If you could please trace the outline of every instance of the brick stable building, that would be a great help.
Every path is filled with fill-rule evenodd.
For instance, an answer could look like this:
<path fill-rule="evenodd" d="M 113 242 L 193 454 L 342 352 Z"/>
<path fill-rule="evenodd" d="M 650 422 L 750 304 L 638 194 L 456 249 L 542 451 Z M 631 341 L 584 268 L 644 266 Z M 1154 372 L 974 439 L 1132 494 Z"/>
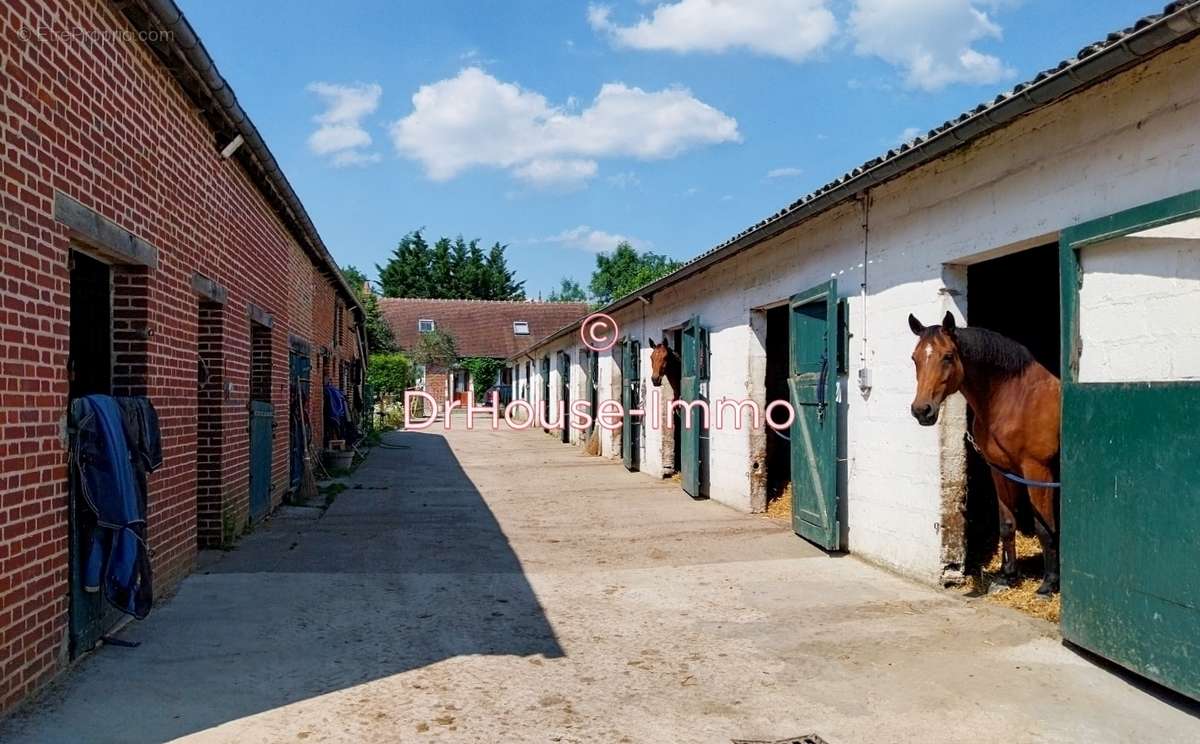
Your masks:
<path fill-rule="evenodd" d="M 503 360 L 518 354 L 541 338 L 586 315 L 589 306 L 582 302 L 498 301 L 397 298 L 381 298 L 380 307 L 398 345 L 403 349 L 412 349 L 419 341 L 421 334 L 435 330 L 445 332 L 454 338 L 459 357 L 486 357 Z M 439 401 L 454 399 L 465 403 L 472 384 L 466 369 L 424 370 L 422 388 Z M 511 373 L 506 369 L 498 383 L 511 384 Z"/>
<path fill-rule="evenodd" d="M 71 397 L 94 392 L 149 396 L 160 414 L 164 461 L 148 486 L 148 533 L 157 595 L 169 590 L 193 568 L 198 547 L 226 543 L 281 501 L 289 486 L 289 405 L 295 390 L 312 388 L 307 403 L 314 440 L 321 443 L 321 380 L 329 379 L 353 396 L 361 379 L 362 311 L 285 177 L 178 9 L 170 1 L 6 0 L 0 7 L 0 164 L 4 179 L 0 205 L 0 598 L 0 711 L 7 710 L 88 648 L 113 618 L 74 582 L 79 527 L 68 472 L 67 413 Z"/>

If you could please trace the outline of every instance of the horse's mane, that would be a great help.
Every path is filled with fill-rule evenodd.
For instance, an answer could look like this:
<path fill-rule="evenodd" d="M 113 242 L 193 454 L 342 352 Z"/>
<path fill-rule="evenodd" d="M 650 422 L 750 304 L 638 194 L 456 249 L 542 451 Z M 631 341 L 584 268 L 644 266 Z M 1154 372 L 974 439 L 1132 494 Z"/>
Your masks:
<path fill-rule="evenodd" d="M 1019 374 L 1035 361 L 1031 352 L 1023 345 L 996 332 L 981 327 L 960 327 L 953 332 L 960 355 L 965 363 L 985 366 L 993 369 L 1006 376 L 1014 376 Z"/>

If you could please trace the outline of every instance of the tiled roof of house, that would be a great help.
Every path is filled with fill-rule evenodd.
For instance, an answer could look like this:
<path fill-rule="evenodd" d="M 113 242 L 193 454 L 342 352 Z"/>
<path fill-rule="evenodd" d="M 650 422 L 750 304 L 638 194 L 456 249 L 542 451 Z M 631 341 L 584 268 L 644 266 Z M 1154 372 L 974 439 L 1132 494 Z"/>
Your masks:
<path fill-rule="evenodd" d="M 380 298 L 380 307 L 393 332 L 395 339 L 402 349 L 412 348 L 420 338 L 419 321 L 433 320 L 436 328 L 454 337 L 459 355 L 507 358 L 519 353 L 550 333 L 583 317 L 588 311 L 587 303 L 561 302 L 451 300 L 401 298 Z M 519 335 L 514 332 L 514 323 L 523 322 L 528 323 L 528 334 Z"/>

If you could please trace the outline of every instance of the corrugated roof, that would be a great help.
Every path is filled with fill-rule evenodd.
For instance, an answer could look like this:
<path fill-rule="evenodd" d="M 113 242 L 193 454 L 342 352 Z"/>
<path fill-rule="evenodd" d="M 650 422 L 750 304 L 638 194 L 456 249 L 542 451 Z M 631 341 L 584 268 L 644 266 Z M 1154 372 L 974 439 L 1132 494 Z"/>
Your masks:
<path fill-rule="evenodd" d="M 379 304 L 398 344 L 405 349 L 411 349 L 421 337 L 418 324 L 421 319 L 434 320 L 437 329 L 448 333 L 454 337 L 459 355 L 506 358 L 519 354 L 545 335 L 583 316 L 589 310 L 586 303 L 562 302 L 454 300 L 404 298 L 381 298 Z M 512 324 L 521 321 L 528 323 L 528 335 L 516 335 Z"/>
<path fill-rule="evenodd" d="M 1126 29 L 1110 33 L 1105 39 L 1084 46 L 1073 56 L 935 128 L 864 163 L 688 261 L 672 273 L 645 285 L 601 309 L 608 313 L 680 281 L 852 198 L 862 192 L 935 160 L 1031 112 L 1091 86 L 1186 39 L 1193 38 L 1200 27 L 1200 0 L 1182 0 L 1167 4 L 1161 13 L 1142 17 Z M 573 322 L 537 342 L 536 346 L 562 336 L 578 324 Z"/>

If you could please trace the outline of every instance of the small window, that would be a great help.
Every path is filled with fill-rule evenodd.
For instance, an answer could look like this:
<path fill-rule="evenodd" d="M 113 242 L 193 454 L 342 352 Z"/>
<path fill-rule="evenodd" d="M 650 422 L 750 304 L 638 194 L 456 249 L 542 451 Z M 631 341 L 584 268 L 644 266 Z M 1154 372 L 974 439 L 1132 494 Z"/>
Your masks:
<path fill-rule="evenodd" d="M 513 321 L 513 331 L 515 335 L 529 335 L 529 326 L 527 321 Z"/>
<path fill-rule="evenodd" d="M 428 319 L 421 319 L 418 321 L 419 333 L 429 333 L 435 331 L 435 324 L 434 320 Z"/>

